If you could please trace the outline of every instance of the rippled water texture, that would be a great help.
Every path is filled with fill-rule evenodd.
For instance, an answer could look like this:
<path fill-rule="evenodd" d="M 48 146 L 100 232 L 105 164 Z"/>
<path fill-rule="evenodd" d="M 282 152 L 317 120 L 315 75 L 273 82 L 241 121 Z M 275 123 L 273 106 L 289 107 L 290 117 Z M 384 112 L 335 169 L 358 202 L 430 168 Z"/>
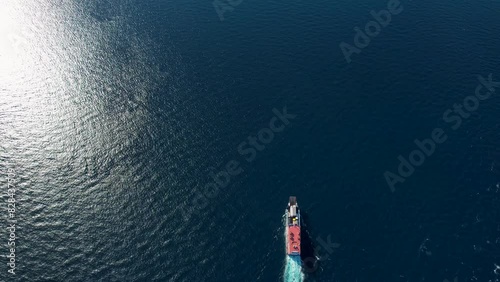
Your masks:
<path fill-rule="evenodd" d="M 497 281 L 500 245 L 498 204 L 500 189 L 498 90 L 454 131 L 442 119 L 442 113 L 475 92 L 478 74 L 500 80 L 499 1 L 453 1 L 429 2 L 401 1 L 404 10 L 348 64 L 339 47 L 340 41 L 353 42 L 356 26 L 363 26 L 372 19 L 369 11 L 387 8 L 387 1 L 243 1 L 220 20 L 211 1 L 59 0 L 3 0 L 0 9 L 0 281 L 280 281 L 285 268 L 298 275 L 298 261 L 285 261 L 282 214 L 290 195 L 296 195 L 304 213 L 308 213 L 307 230 L 320 258 L 317 270 L 304 276 L 305 281 L 413 282 L 420 281 Z M 407 156 L 415 147 L 414 140 L 428 138 L 435 127 L 443 128 L 449 139 L 392 193 L 383 176 L 385 170 L 397 171 L 398 155 Z M 275 109 L 285 109 L 296 117 L 248 162 L 238 146 L 268 126 Z M 16 205 L 16 276 L 7 273 L 7 204 L 8 171 L 15 171 Z M 200 200 L 207 183 L 232 160 L 243 169 L 216 195 Z M 330 240 L 340 247 L 329 250 L 323 243 Z M 195 211 L 186 219 L 186 210 Z"/>

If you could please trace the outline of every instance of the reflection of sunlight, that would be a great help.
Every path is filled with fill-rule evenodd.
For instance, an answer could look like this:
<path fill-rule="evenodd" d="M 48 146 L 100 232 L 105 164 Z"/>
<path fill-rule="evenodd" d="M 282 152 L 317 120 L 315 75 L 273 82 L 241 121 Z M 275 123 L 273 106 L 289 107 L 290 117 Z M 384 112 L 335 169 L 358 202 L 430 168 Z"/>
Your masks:
<path fill-rule="evenodd" d="M 0 103 L 1 121 L 6 127 L 21 130 L 44 130 L 41 126 L 47 122 L 46 113 L 48 108 L 47 93 L 39 90 L 46 89 L 43 80 L 50 74 L 39 67 L 44 63 L 39 59 L 44 50 L 40 48 L 43 42 L 34 40 L 33 34 L 29 31 L 37 21 L 26 14 L 24 9 L 33 8 L 20 1 L 3 1 L 0 11 L 0 94 L 1 98 Z"/>
<path fill-rule="evenodd" d="M 19 57 L 20 45 L 26 41 L 23 37 L 19 35 L 19 27 L 15 20 L 16 17 L 14 8 L 8 5 L 8 3 L 3 3 L 2 6 L 4 6 L 0 10 L 0 75 L 5 75 L 16 66 L 16 62 Z"/>
<path fill-rule="evenodd" d="M 25 146 L 42 147 L 39 143 L 56 144 L 55 140 L 73 144 L 79 140 L 83 142 L 100 142 L 100 147 L 119 146 L 110 144 L 109 140 L 123 140 L 129 138 L 129 132 L 142 129 L 148 112 L 146 107 L 148 94 L 156 90 L 163 79 L 161 72 L 148 61 L 145 51 L 147 43 L 144 39 L 120 33 L 122 29 L 127 27 L 126 17 L 120 17 L 113 21 L 98 21 L 81 12 L 79 1 L 71 2 L 61 6 L 53 4 L 51 0 L 26 1 L 10 0 L 3 0 L 0 9 L 0 134 L 7 133 L 7 138 L 13 146 Z M 128 48 L 119 53 L 114 50 L 115 42 L 127 42 Z M 31 138 L 35 139 L 31 142 L 27 142 Z"/>

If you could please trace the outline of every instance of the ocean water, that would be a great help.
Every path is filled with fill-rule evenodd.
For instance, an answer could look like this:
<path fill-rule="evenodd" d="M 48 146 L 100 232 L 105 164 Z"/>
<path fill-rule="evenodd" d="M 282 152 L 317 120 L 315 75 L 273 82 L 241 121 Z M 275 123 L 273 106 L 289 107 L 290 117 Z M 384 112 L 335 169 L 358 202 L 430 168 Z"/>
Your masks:
<path fill-rule="evenodd" d="M 0 8 L 0 260 L 0 281 L 283 281 L 286 267 L 282 217 L 289 195 L 297 195 L 311 243 L 308 253 L 320 259 L 305 270 L 305 281 L 373 282 L 378 281 L 500 281 L 500 246 L 500 139 L 499 122 L 500 90 L 478 103 L 470 113 L 442 115 L 474 94 L 480 82 L 478 76 L 500 82 L 500 2 L 491 0 L 465 1 L 401 1 L 400 9 L 370 42 L 352 54 L 348 63 L 339 45 L 343 42 L 355 47 L 355 27 L 363 28 L 374 18 L 369 12 L 387 9 L 389 1 L 248 1 L 214 2 L 210 1 L 54 0 L 4 0 Z M 434 129 L 441 129 L 447 139 L 391 189 L 383 173 L 398 174 L 399 154 L 407 160 L 418 147 L 413 140 L 432 139 Z M 9 265 L 11 253 L 15 255 L 15 265 Z"/>

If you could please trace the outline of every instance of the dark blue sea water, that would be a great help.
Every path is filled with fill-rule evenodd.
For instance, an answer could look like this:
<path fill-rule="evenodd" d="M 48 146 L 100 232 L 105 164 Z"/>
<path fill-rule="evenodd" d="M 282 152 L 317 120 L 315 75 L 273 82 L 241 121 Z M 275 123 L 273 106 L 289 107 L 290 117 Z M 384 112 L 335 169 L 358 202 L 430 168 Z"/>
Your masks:
<path fill-rule="evenodd" d="M 500 81 L 500 2 L 492 1 L 400 1 L 401 10 L 368 44 L 346 60 L 339 45 L 343 42 L 354 46 L 355 27 L 363 29 L 373 18 L 370 12 L 388 8 L 388 1 L 3 0 L 0 7 L 0 281 L 282 281 L 285 267 L 283 215 L 290 194 L 297 196 L 304 215 L 309 257 L 319 256 L 317 264 L 307 269 L 306 281 L 373 282 L 500 281 L 500 88 L 487 99 L 466 98 L 470 112 L 456 112 L 467 96 L 474 97 L 480 76 Z M 397 174 L 400 154 L 406 161 L 417 146 L 413 141 L 431 138 L 436 128 L 447 136 L 392 192 L 383 173 Z M 216 9 L 224 9 L 222 21 Z M 14 253 L 15 265 L 8 265 Z"/>

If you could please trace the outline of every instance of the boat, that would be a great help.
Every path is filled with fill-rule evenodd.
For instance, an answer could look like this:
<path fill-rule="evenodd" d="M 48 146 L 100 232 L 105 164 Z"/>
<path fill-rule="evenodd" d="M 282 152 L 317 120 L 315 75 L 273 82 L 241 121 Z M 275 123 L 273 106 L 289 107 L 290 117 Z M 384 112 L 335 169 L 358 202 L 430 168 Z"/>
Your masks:
<path fill-rule="evenodd" d="M 295 196 L 290 196 L 288 206 L 286 210 L 286 220 L 285 224 L 286 232 L 286 251 L 288 256 L 300 256 L 301 252 L 301 222 L 300 211 L 298 206 L 297 201 Z"/>

